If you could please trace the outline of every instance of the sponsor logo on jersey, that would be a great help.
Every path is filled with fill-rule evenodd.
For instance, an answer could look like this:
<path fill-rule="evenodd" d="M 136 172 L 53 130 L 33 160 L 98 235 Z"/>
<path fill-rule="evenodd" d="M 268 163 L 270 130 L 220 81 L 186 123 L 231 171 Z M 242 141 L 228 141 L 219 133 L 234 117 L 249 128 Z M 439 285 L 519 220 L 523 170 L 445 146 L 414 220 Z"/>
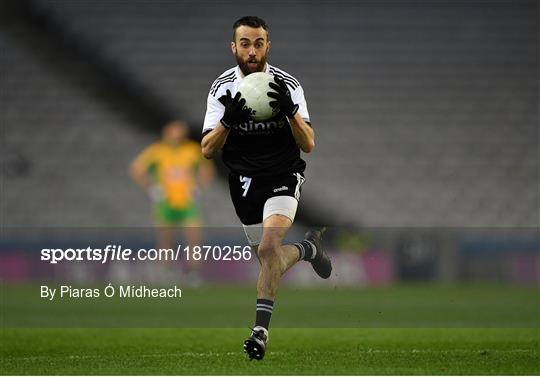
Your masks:
<path fill-rule="evenodd" d="M 281 186 L 283 187 L 275 188 L 273 191 L 274 193 L 282 191 L 288 190 L 288 187 L 286 186 Z"/>
<path fill-rule="evenodd" d="M 268 135 L 273 134 L 284 128 L 289 123 L 283 118 L 278 120 L 262 121 L 256 121 L 250 120 L 250 121 L 236 126 L 235 129 L 242 135 Z"/>

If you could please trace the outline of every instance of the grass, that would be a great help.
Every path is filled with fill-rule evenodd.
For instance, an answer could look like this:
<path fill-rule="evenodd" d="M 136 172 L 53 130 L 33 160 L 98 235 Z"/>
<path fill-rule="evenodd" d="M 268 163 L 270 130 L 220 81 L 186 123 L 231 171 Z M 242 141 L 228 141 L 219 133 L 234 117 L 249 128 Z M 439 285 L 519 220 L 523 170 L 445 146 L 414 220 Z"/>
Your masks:
<path fill-rule="evenodd" d="M 308 289 L 285 287 L 280 289 L 272 321 L 273 327 L 294 328 L 306 327 L 321 328 L 346 328 L 473 327 L 477 328 L 500 327 L 540 327 L 540 297 L 537 287 L 525 287 L 498 285 L 453 285 L 413 284 L 371 288 L 350 288 L 326 286 Z M 125 327 L 214 328 L 245 328 L 253 319 L 255 291 L 253 286 L 208 286 L 195 289 L 184 289 L 180 299 L 174 298 L 163 299 L 109 298 L 104 297 L 84 299 L 67 298 L 51 300 L 40 298 L 40 286 L 15 286 L 3 285 L 2 290 L 2 307 L 4 327 Z"/>
<path fill-rule="evenodd" d="M 268 352 L 263 361 L 248 361 L 241 349 L 254 315 L 254 292 L 252 287 L 207 287 L 185 291 L 180 299 L 68 299 L 49 301 L 39 298 L 39 287 L 2 285 L 1 297 L 2 331 L 0 337 L 0 373 L 6 375 L 40 375 L 44 374 L 91 375 L 384 375 L 540 375 L 540 310 L 538 288 L 495 285 L 462 285 L 448 286 L 419 284 L 372 288 L 345 288 L 323 287 L 308 289 L 282 288 L 280 292 L 272 322 Z"/>
<path fill-rule="evenodd" d="M 386 374 L 399 375 L 538 375 L 540 370 L 539 329 L 283 329 L 272 329 L 267 357 L 262 361 L 248 361 L 241 351 L 241 343 L 249 331 L 245 329 L 3 329 L 1 337 L 2 374 L 19 375 L 63 374 L 68 375 L 186 375 L 304 375 L 308 374 L 321 375 L 382 375 Z"/>

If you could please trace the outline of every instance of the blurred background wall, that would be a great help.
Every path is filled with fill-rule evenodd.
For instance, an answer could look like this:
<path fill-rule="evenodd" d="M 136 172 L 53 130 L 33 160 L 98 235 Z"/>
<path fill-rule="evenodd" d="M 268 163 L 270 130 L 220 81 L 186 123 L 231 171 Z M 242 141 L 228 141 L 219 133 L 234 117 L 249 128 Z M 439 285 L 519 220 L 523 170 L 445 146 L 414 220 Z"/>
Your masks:
<path fill-rule="evenodd" d="M 344 282 L 358 283 L 361 270 L 375 271 L 360 260 L 380 260 L 387 277 L 383 281 L 412 279 L 538 281 L 540 273 L 539 242 L 539 38 L 537 1 L 259 1 L 156 1 L 36 0 L 2 2 L 0 32 L 1 105 L 0 120 L 2 128 L 1 215 L 5 258 L 19 252 L 21 237 L 9 236 L 14 228 L 152 227 L 149 202 L 129 180 L 126 168 L 135 155 L 158 136 L 159 127 L 168 119 L 179 118 L 189 121 L 194 139 L 200 138 L 208 90 L 215 77 L 235 64 L 229 50 L 233 21 L 246 14 L 258 15 L 269 23 L 272 46 L 269 62 L 296 76 L 304 87 L 317 142 L 315 153 L 306 156 L 308 167 L 297 225 L 326 224 L 334 228 L 329 239 L 338 264 L 360 266 L 341 276 Z M 215 227 L 239 225 L 230 202 L 226 181 L 219 178 L 203 198 L 204 224 Z M 4 275 L 13 269 L 4 262 Z"/>

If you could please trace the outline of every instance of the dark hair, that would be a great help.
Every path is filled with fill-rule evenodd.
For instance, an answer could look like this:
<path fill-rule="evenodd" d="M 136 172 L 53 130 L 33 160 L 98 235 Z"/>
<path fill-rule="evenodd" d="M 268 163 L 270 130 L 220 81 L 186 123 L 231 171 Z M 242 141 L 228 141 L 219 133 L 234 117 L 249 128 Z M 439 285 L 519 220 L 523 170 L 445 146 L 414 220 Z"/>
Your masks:
<path fill-rule="evenodd" d="M 248 26 L 253 28 L 257 28 L 262 27 L 268 34 L 268 27 L 265 21 L 262 19 L 256 16 L 244 16 L 237 20 L 233 25 L 233 42 L 235 39 L 235 33 L 237 28 L 241 26 Z"/>

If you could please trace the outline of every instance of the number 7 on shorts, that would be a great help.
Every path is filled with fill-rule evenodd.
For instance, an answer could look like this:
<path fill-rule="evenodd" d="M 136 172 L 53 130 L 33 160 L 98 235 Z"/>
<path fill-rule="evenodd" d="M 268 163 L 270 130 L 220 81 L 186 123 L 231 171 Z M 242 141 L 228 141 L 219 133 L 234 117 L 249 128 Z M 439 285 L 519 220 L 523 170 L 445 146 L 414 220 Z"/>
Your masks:
<path fill-rule="evenodd" d="M 244 190 L 242 196 L 245 197 L 246 197 L 248 191 L 252 180 L 252 178 L 243 176 L 240 176 L 240 181 L 243 182 L 242 189 Z"/>

